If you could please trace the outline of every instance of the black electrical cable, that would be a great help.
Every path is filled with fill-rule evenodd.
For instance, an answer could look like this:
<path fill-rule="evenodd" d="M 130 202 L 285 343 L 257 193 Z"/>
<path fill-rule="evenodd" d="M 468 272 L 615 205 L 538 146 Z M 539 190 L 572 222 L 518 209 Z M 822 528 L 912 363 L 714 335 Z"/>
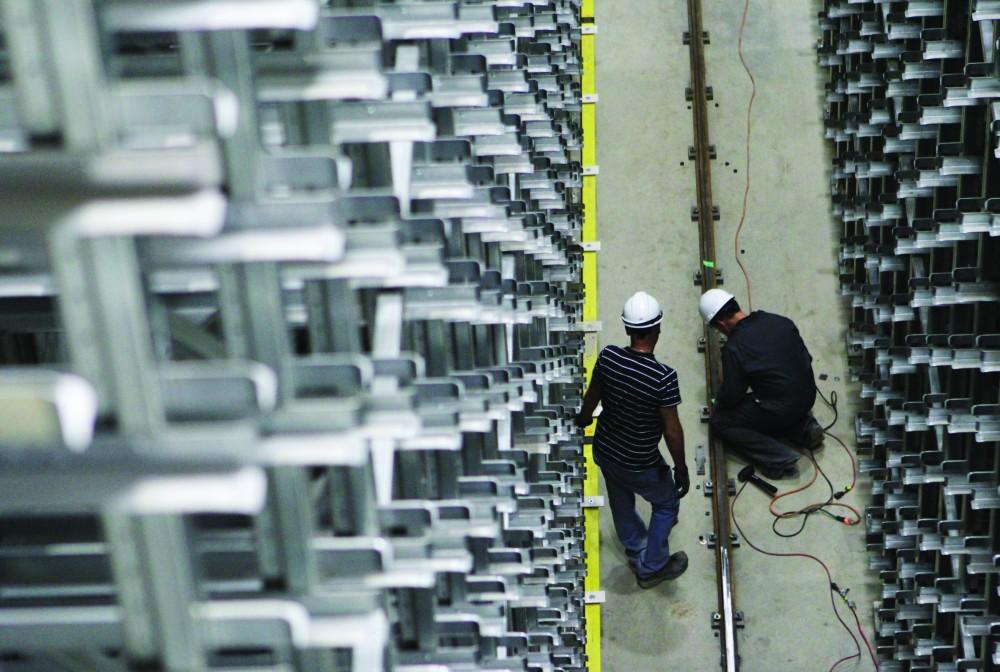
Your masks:
<path fill-rule="evenodd" d="M 845 599 L 850 609 L 856 624 L 857 629 L 863 640 L 868 650 L 870 656 L 877 669 L 878 669 L 877 659 L 872 646 L 862 626 L 858 616 L 855 604 L 853 602 L 849 602 Z"/>
<path fill-rule="evenodd" d="M 836 390 L 832 390 L 828 399 L 816 385 L 816 392 L 833 413 L 833 420 L 823 428 L 824 434 L 831 437 L 841 445 L 850 457 L 852 464 L 852 482 L 841 491 L 835 489 L 830 479 L 809 450 L 806 454 L 816 471 L 816 476 L 821 476 L 828 486 L 829 493 L 825 501 L 814 503 L 797 510 L 777 513 L 772 506 L 771 510 L 775 517 L 772 523 L 772 533 L 783 538 L 794 538 L 803 532 L 812 514 L 821 513 L 842 524 L 852 525 L 860 523 L 861 518 L 859 512 L 851 506 L 836 502 L 855 486 L 856 478 L 856 469 L 854 459 L 845 443 L 830 431 L 839 419 L 838 398 Z M 798 517 L 802 518 L 799 527 L 792 532 L 783 532 L 778 529 L 779 521 Z M 838 515 L 828 509 L 833 506 L 849 509 L 853 517 Z M 815 475 L 812 481 L 803 487 L 784 495 L 807 489 L 816 479 Z"/>
<path fill-rule="evenodd" d="M 830 488 L 831 495 L 823 505 L 804 514 L 802 525 L 792 537 L 802 532 L 810 514 L 820 511 L 846 524 L 856 524 L 860 522 L 860 514 L 851 506 L 832 501 L 838 500 L 855 487 L 857 480 L 857 463 L 849 448 L 841 439 L 829 432 L 839 419 L 837 392 L 832 389 L 829 401 L 817 387 L 817 392 L 834 414 L 833 420 L 823 428 L 824 433 L 838 442 L 849 456 L 852 467 L 852 481 L 841 491 L 834 491 L 832 484 L 810 453 L 809 457 Z M 735 515 L 735 503 L 747 485 L 745 481 L 730 503 L 730 514 L 738 532 L 751 548 L 763 554 L 778 557 L 806 557 L 820 564 L 826 573 L 831 592 L 831 604 L 837 619 L 851 637 L 857 651 L 834 662 L 827 672 L 831 672 L 844 662 L 861 658 L 861 651 L 859 642 L 841 616 L 836 605 L 835 592 L 847 603 L 856 623 L 858 632 L 864 641 L 876 672 L 879 668 L 878 661 L 858 617 L 854 604 L 846 599 L 846 590 L 842 592 L 833 582 L 828 566 L 817 557 L 806 553 L 777 553 L 766 551 L 753 544 L 740 527 Z M 737 52 L 751 84 L 751 95 L 747 106 L 746 125 L 746 154 L 745 187 L 742 211 L 733 242 L 733 254 L 746 282 L 748 305 L 752 310 L 752 285 L 750 277 L 739 255 L 739 241 L 747 217 L 751 172 L 751 138 L 753 102 L 756 96 L 756 81 L 743 55 L 744 32 L 751 0 L 745 0 L 738 33 Z M 844 507 L 855 513 L 857 519 L 851 522 L 847 517 L 841 518 L 826 509 L 830 505 Z M 789 515 L 776 513 L 771 529 L 779 536 L 785 536 L 776 531 L 776 522 Z M 777 498 L 772 498 L 769 508 L 774 513 L 773 505 Z M 813 480 L 806 487 L 816 480 L 815 474 Z"/>
<path fill-rule="evenodd" d="M 827 426 L 823 427 L 823 432 L 829 434 L 830 429 L 835 426 L 839 418 L 837 390 L 831 390 L 830 399 L 828 400 L 817 385 L 816 390 L 818 395 L 833 412 L 834 416 L 832 421 Z"/>
<path fill-rule="evenodd" d="M 774 517 L 772 521 L 772 532 L 782 538 L 792 538 L 801 534 L 812 514 L 821 513 L 844 524 L 851 525 L 860 523 L 861 516 L 852 506 L 835 501 L 854 488 L 857 476 L 856 462 L 847 445 L 830 431 L 839 418 L 837 391 L 832 391 L 828 400 L 817 386 L 817 392 L 834 414 L 833 421 L 823 429 L 824 433 L 835 439 L 844 449 L 852 463 L 852 482 L 841 491 L 836 491 L 829 477 L 816 460 L 811 451 L 805 451 L 815 470 L 812 480 L 804 486 L 778 496 L 772 499 L 769 507 Z M 846 599 L 847 589 L 842 591 L 833 581 L 828 567 L 820 558 L 807 553 L 775 553 L 763 550 L 755 545 L 747 538 L 735 516 L 735 501 L 742 492 L 742 487 L 735 497 L 731 511 L 736 528 L 750 547 L 759 552 L 777 557 L 805 557 L 813 560 L 822 566 L 827 575 L 831 591 L 831 606 L 838 620 L 851 637 L 856 649 L 855 653 L 841 658 L 834 662 L 828 670 L 832 672 L 843 663 L 861 658 L 861 650 L 859 641 L 841 616 L 837 607 L 835 593 L 840 596 L 850 609 L 859 633 L 864 641 L 874 666 L 878 669 L 877 659 L 857 615 L 853 603 Z M 829 493 L 825 501 L 810 505 L 796 511 L 778 512 L 773 509 L 774 502 L 781 497 L 805 490 L 813 484 L 820 475 L 826 483 Z M 799 528 L 787 534 L 778 530 L 778 523 L 781 519 L 801 517 Z M 854 519 L 838 516 L 827 508 L 832 506 L 846 508 L 855 514 Z"/>
<path fill-rule="evenodd" d="M 841 522 L 841 518 L 826 510 L 825 507 L 833 503 L 835 491 L 830 480 L 811 454 L 807 454 L 818 474 L 822 476 L 829 489 L 829 494 L 826 501 L 810 505 L 798 510 L 787 512 L 779 516 L 775 516 L 772 521 L 772 532 L 781 538 L 794 538 L 804 531 L 810 515 L 819 512 L 823 512 Z M 801 517 L 801 524 L 794 532 L 784 533 L 778 530 L 778 521 L 789 519 L 794 517 Z"/>
<path fill-rule="evenodd" d="M 857 467 L 856 462 L 849 448 L 842 439 L 830 431 L 839 419 L 838 398 L 836 390 L 831 390 L 829 400 L 824 395 L 817 385 L 816 389 L 819 396 L 824 402 L 833 412 L 833 419 L 827 426 L 823 427 L 824 434 L 837 442 L 844 450 L 850 458 L 852 466 L 852 481 L 844 490 L 835 492 L 834 497 L 838 500 L 855 487 L 857 479 Z"/>
<path fill-rule="evenodd" d="M 837 661 L 828 669 L 832 670 L 838 665 L 847 660 L 861 657 L 860 643 L 849 626 L 842 618 L 836 604 L 834 593 L 840 594 L 839 590 L 833 581 L 831 572 L 825 562 L 811 554 L 800 552 L 776 552 L 765 550 L 757 546 L 746 534 L 740 525 L 735 513 L 735 506 L 746 485 L 745 481 L 734 496 L 730 503 L 730 514 L 734 524 L 742 540 L 755 551 L 773 557 L 798 557 L 810 559 L 821 566 L 826 576 L 828 585 L 831 591 L 831 606 L 838 621 L 852 639 L 856 648 L 856 653 Z M 878 667 L 873 654 L 873 660 L 877 671 Z"/>

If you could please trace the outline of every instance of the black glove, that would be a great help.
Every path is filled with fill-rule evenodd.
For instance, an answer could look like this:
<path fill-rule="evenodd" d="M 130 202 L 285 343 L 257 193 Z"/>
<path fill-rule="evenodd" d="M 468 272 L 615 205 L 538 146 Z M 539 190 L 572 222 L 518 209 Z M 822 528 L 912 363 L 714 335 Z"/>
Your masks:
<path fill-rule="evenodd" d="M 674 472 L 674 480 L 678 495 L 678 498 L 682 498 L 688 493 L 690 486 L 690 478 L 688 470 L 686 466 L 679 467 L 681 468 L 675 467 Z"/>
<path fill-rule="evenodd" d="M 585 428 L 590 425 L 593 421 L 593 415 L 586 415 L 586 416 L 581 413 L 576 416 L 574 420 L 577 427 L 581 428 Z"/>

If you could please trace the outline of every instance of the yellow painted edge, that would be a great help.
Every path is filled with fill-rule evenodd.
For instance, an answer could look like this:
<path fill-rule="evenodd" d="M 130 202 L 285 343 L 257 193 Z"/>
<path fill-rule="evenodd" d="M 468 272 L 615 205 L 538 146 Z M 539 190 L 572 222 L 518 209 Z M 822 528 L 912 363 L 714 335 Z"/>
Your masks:
<path fill-rule="evenodd" d="M 589 604 L 585 606 L 587 644 L 585 650 L 587 657 L 587 668 L 588 672 L 601 672 L 602 667 L 601 654 L 601 604 Z"/>
<path fill-rule="evenodd" d="M 598 351 L 597 334 L 587 334 L 584 338 L 584 349 L 583 362 L 585 386 L 589 386 L 591 376 L 597 360 Z M 596 427 L 596 423 L 592 423 L 584 430 L 585 436 L 593 436 Z M 585 300 L 585 314 L 586 316 L 588 302 Z"/>
<path fill-rule="evenodd" d="M 585 519 L 585 544 L 587 575 L 585 583 L 585 588 L 588 592 L 600 590 L 600 561 L 599 528 L 599 508 L 587 508 L 584 513 Z M 584 448 L 585 461 L 587 469 L 584 484 L 584 496 L 598 496 L 599 486 L 596 465 L 593 460 L 593 447 L 588 444 Z"/>
<path fill-rule="evenodd" d="M 595 35 L 591 34 L 583 34 L 581 38 L 582 74 L 581 80 L 582 94 L 586 95 L 596 93 L 595 82 L 595 56 L 594 52 L 595 44 Z"/>
<path fill-rule="evenodd" d="M 599 483 L 596 465 L 593 460 L 593 445 L 587 444 L 584 449 L 584 453 L 585 461 L 588 467 L 584 483 L 584 492 L 585 496 L 595 496 L 599 494 Z M 597 508 L 593 509 L 589 508 L 585 511 L 587 515 L 599 513 Z"/>
<path fill-rule="evenodd" d="M 582 105 L 581 118 L 583 133 L 582 163 L 584 167 L 597 165 L 596 138 L 596 104 L 590 103 Z"/>
<path fill-rule="evenodd" d="M 583 269 L 582 273 L 585 295 L 583 310 L 583 317 L 584 321 L 597 321 L 596 293 L 597 279 L 597 252 L 583 252 Z"/>
<path fill-rule="evenodd" d="M 600 508 L 587 508 L 584 512 L 584 544 L 586 571 L 585 590 L 591 592 L 600 590 Z M 587 671 L 601 672 L 601 604 L 585 604 Z M 584 289 L 583 320 L 597 321 L 597 252 L 584 252 L 582 278 Z M 597 241 L 597 187 L 596 176 L 583 176 L 582 199 L 584 207 L 584 219 L 581 233 L 582 241 Z M 585 167 L 597 165 L 596 140 L 596 106 L 592 103 L 583 104 L 581 119 L 583 134 L 582 163 Z M 591 34 L 581 36 L 581 53 L 582 65 L 581 90 L 584 95 L 596 93 L 595 68 L 595 36 Z M 592 445 L 584 445 L 585 477 L 583 488 L 585 496 L 597 496 L 599 492 L 598 470 L 594 462 Z M 587 385 L 597 359 L 598 343 L 596 334 L 589 334 L 585 341 L 584 364 Z M 594 18 L 595 0 L 584 0 L 581 9 L 581 16 L 590 19 Z M 586 436 L 593 436 L 595 422 L 586 431 Z"/>
<path fill-rule="evenodd" d="M 584 206 L 584 218 L 582 230 L 582 240 L 588 242 L 598 240 L 597 235 L 597 176 L 592 175 L 583 177 L 582 201 Z M 596 286 L 594 290 L 596 294 Z"/>
<path fill-rule="evenodd" d="M 586 570 L 585 591 L 591 592 L 600 590 L 600 549 L 599 508 L 587 508 L 584 514 L 584 548 L 586 556 Z M 588 662 L 588 672 L 601 672 L 601 604 L 585 604 L 586 628 L 586 651 Z M 585 496 L 593 496 L 598 494 L 598 485 L 597 468 L 593 461 L 592 446 L 588 445 L 585 448 L 586 477 L 584 485 Z"/>
<path fill-rule="evenodd" d="M 586 632 L 587 634 L 587 643 L 586 652 L 588 659 L 588 672 L 601 672 L 602 667 L 601 662 L 601 604 L 589 604 L 585 606 L 585 612 L 587 620 Z"/>

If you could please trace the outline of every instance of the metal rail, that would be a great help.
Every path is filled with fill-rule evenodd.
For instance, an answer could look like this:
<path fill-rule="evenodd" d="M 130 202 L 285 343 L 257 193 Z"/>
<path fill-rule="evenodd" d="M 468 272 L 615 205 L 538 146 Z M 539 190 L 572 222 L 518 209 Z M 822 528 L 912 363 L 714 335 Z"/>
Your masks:
<path fill-rule="evenodd" d="M 706 76 L 704 53 L 704 39 L 701 0 L 687 0 L 691 85 L 691 104 L 694 133 L 696 181 L 700 260 L 704 291 L 716 287 L 715 248 Z M 713 626 L 718 630 L 721 650 L 721 667 L 728 672 L 735 672 L 739 666 L 736 637 L 737 619 L 733 596 L 731 556 L 731 527 L 726 463 L 722 443 L 709 430 L 710 479 L 713 484 L 711 496 L 715 545 L 718 609 L 713 616 Z M 708 402 L 711 403 L 721 380 L 721 358 L 718 334 L 705 325 L 705 367 Z"/>

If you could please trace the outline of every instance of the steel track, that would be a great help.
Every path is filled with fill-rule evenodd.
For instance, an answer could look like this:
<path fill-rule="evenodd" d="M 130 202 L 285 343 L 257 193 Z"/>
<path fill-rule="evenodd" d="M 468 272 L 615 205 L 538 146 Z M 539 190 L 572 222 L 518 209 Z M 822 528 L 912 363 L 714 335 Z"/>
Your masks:
<path fill-rule="evenodd" d="M 706 290 L 716 287 L 716 261 L 708 113 L 708 104 L 701 0 L 687 0 L 691 83 L 691 103 L 695 150 L 695 166 L 700 257 L 699 266 L 702 273 L 702 289 Z M 709 453 L 713 526 L 714 530 L 718 609 L 712 618 L 714 628 L 718 630 L 721 652 L 721 667 L 728 672 L 736 672 L 739 668 L 736 633 L 737 627 L 737 614 L 734 604 L 731 526 L 726 462 L 722 444 L 709 429 Z M 721 379 L 721 355 L 718 334 L 705 325 L 705 364 L 706 386 L 709 406 L 714 398 Z"/>

